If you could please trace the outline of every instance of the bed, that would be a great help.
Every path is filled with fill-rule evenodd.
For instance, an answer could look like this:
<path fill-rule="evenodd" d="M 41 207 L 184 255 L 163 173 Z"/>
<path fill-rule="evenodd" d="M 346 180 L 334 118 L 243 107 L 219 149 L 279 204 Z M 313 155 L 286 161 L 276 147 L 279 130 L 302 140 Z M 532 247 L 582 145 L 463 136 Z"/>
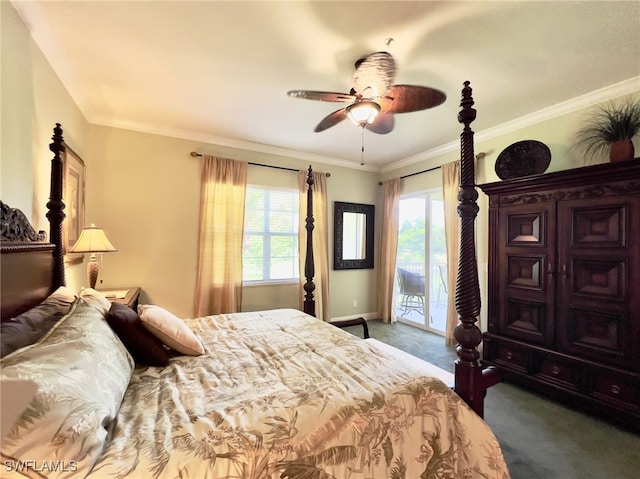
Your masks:
<path fill-rule="evenodd" d="M 454 382 L 445 372 L 372 339 L 361 339 L 313 316 L 313 257 L 306 257 L 304 311 L 285 309 L 180 319 L 157 305 L 141 305 L 137 311 L 109 301 L 91 288 L 76 295 L 65 287 L 61 231 L 63 218 L 61 152 L 65 149 L 61 126 L 57 124 L 53 134 L 51 194 L 47 216 L 51 224 L 50 243 L 31 227 L 22 213 L 2 203 L 2 396 L 3 400 L 2 477 L 177 478 L 361 478 L 510 477 L 497 440 L 481 417 L 483 392 L 497 377 L 480 369 L 478 359 L 474 293 L 460 284 L 455 298 L 462 321 L 456 336 L 460 342 Z M 470 131 L 471 89 L 465 84 L 460 117 L 463 124 L 463 161 L 466 156 L 464 142 Z M 312 241 L 313 220 L 308 211 L 307 244 Z M 465 235 L 465 192 L 463 184 L 461 215 Z M 308 195 L 312 194 L 311 169 Z"/>

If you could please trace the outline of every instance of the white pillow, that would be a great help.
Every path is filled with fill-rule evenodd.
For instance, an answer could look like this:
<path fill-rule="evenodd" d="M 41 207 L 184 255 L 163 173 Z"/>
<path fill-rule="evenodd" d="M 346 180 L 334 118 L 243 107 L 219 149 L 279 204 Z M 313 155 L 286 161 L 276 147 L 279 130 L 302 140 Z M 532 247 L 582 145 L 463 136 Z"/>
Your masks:
<path fill-rule="evenodd" d="M 61 286 L 55 290 L 47 299 L 52 298 L 59 299 L 71 303 L 74 301 L 76 296 L 71 289 L 65 286 Z"/>
<path fill-rule="evenodd" d="M 103 294 L 96 290 L 91 288 L 83 288 L 80 293 L 80 297 L 88 304 L 95 308 L 106 316 L 111 308 L 111 303 Z"/>
<path fill-rule="evenodd" d="M 201 355 L 205 353 L 204 347 L 190 328 L 182 320 L 163 308 L 153 305 L 138 305 L 138 314 L 142 322 L 143 326 L 170 348 L 181 353 L 194 356 Z"/>

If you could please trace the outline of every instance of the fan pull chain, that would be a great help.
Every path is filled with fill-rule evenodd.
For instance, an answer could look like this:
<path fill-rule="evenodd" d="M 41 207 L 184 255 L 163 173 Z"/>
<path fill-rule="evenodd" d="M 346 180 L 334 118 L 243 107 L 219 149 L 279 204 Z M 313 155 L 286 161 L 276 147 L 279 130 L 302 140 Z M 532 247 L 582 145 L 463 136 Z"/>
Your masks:
<path fill-rule="evenodd" d="M 365 128 L 363 125 L 362 127 L 361 150 L 361 161 L 360 165 L 363 166 L 364 166 L 364 136 Z"/>

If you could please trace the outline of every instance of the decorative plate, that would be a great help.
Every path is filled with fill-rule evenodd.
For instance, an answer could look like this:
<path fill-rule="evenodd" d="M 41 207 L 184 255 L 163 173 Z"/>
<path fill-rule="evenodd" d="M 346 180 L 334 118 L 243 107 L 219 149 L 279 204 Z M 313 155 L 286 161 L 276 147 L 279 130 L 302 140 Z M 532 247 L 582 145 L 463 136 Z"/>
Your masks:
<path fill-rule="evenodd" d="M 551 154 L 550 150 L 544 143 L 534 140 L 525 140 L 514 143 L 503 150 L 499 155 L 496 161 L 495 170 L 499 178 L 503 180 L 544 173 L 550 164 L 551 158 Z"/>

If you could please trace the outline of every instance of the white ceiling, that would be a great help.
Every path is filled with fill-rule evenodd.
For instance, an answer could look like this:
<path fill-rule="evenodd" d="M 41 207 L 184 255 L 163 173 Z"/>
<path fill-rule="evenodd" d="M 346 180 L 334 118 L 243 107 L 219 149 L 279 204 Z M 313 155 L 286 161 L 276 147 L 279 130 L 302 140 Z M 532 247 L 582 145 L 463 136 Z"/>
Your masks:
<path fill-rule="evenodd" d="M 317 134 L 313 127 L 326 115 L 344 105 L 291 98 L 285 93 L 292 89 L 349 92 L 355 60 L 369 53 L 386 49 L 397 61 L 396 83 L 426 85 L 447 93 L 447 102 L 433 109 L 397 115 L 394 131 L 384 136 L 365 131 L 365 168 L 383 170 L 412 163 L 457 142 L 461 128 L 456 119 L 462 82 L 470 79 L 479 116 L 473 126 L 476 132 L 492 131 L 605 88 L 618 94 L 640 89 L 640 2 L 592 1 L 569 2 L 473 1 L 372 1 L 313 1 L 198 1 L 13 1 L 35 40 L 89 122 L 302 158 L 358 167 L 361 157 L 361 130 L 347 121 Z"/>

